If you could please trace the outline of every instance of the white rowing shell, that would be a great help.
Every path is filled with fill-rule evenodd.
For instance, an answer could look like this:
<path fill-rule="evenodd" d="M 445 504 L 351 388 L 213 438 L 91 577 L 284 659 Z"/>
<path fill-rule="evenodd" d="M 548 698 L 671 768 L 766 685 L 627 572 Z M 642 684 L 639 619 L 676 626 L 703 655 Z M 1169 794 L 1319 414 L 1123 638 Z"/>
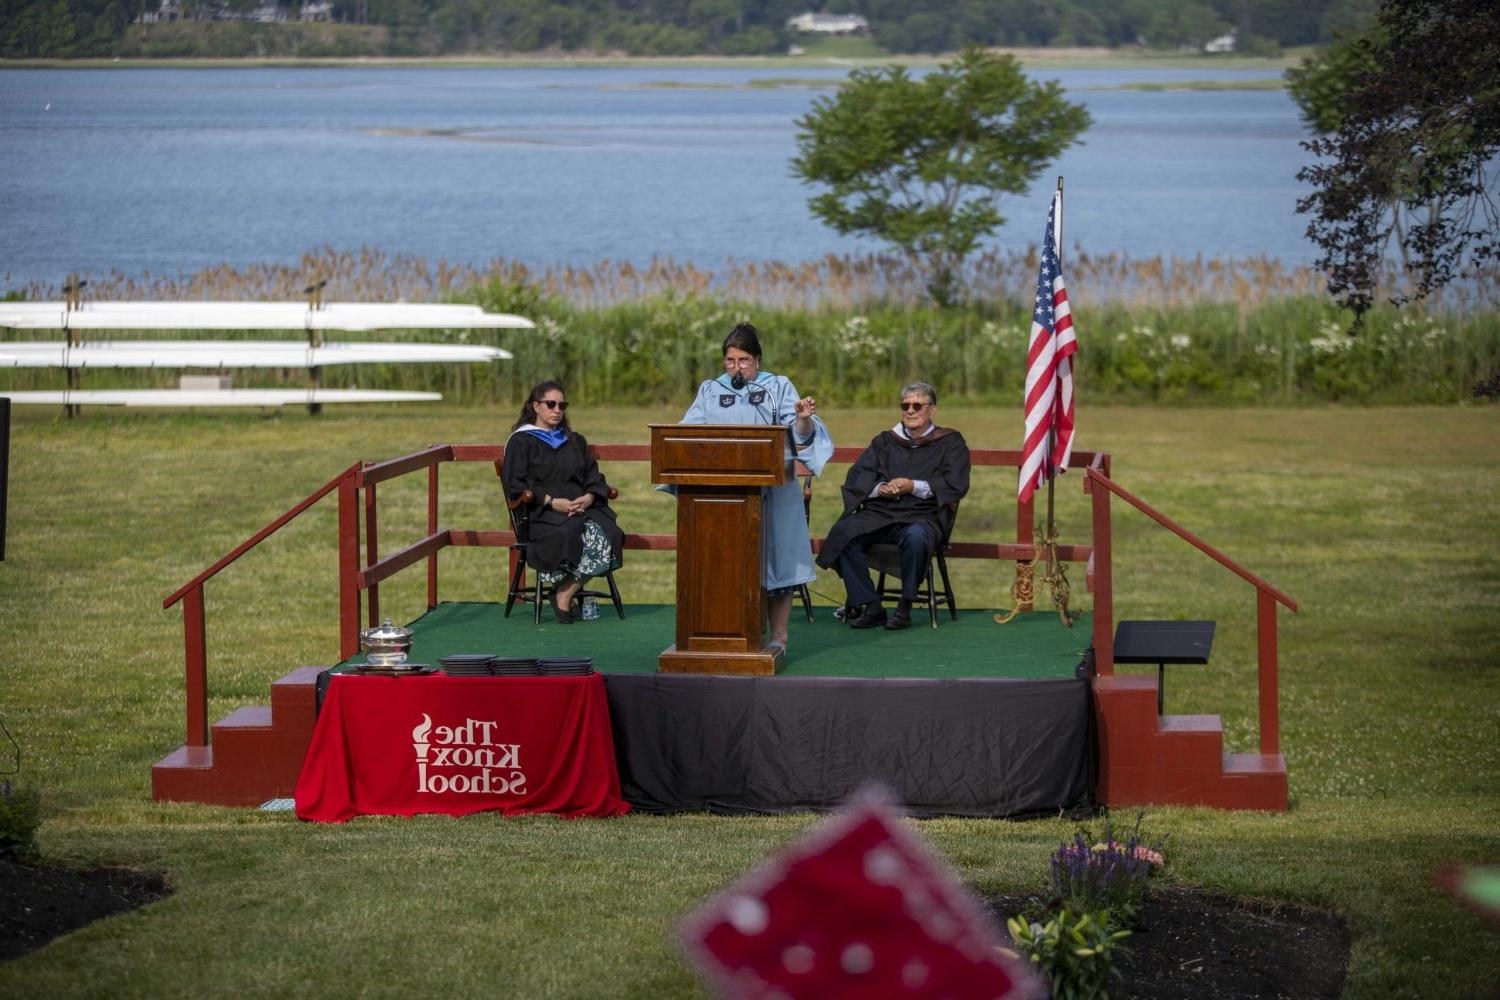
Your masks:
<path fill-rule="evenodd" d="M 289 341 L 91 341 L 72 346 L 60 341 L 36 342 L 0 342 L 0 368 L 305 368 L 349 364 L 395 363 L 481 363 L 512 358 L 512 353 L 492 346 L 395 343 L 331 343 L 316 347 Z"/>
<path fill-rule="evenodd" d="M 457 304 L 399 303 L 330 303 L 316 310 L 303 303 L 247 302 L 91 302 L 70 311 L 63 302 L 0 302 L 0 326 L 18 329 L 83 330 L 329 330 L 366 331 L 378 329 L 533 329 L 535 324 L 521 316 L 485 312 L 478 306 Z"/>
<path fill-rule="evenodd" d="M 275 407 L 287 405 L 377 402 L 437 401 L 442 398 L 440 393 L 384 390 L 336 389 L 285 389 L 167 390 L 88 390 L 0 392 L 15 404 L 76 405 L 121 405 L 129 407 L 234 407 L 238 406 Z"/>

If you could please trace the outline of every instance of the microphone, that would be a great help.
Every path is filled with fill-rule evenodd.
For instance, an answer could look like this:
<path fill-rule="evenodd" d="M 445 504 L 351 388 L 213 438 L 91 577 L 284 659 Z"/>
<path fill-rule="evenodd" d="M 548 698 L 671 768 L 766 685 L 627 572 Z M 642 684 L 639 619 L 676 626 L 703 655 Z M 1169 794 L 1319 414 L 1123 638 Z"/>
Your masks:
<path fill-rule="evenodd" d="M 742 390 L 748 382 L 742 372 L 736 371 L 731 379 L 731 386 L 735 391 Z"/>

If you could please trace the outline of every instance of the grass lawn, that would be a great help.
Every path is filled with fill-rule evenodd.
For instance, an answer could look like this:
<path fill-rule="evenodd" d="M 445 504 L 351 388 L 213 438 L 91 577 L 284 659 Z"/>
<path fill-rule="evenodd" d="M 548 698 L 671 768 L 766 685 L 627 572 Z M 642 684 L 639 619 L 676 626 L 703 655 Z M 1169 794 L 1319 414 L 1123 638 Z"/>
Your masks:
<path fill-rule="evenodd" d="M 146 910 L 100 922 L 0 968 L 0 996 L 473 994 L 661 997 L 699 994 L 668 933 L 677 916 L 814 821 L 810 818 L 629 817 L 619 820 L 366 818 L 338 827 L 305 826 L 289 814 L 150 802 L 149 766 L 183 740 L 181 614 L 160 609 L 162 598 L 354 460 L 394 457 L 434 442 L 498 441 L 514 416 L 507 410 L 442 406 L 260 414 L 88 412 L 71 422 L 41 408 L 18 408 L 12 438 L 7 560 L 0 564 L 0 618 L 13 651 L 0 677 L 0 714 L 24 751 L 22 779 L 46 795 L 41 845 L 48 858 L 165 870 L 176 893 Z M 1089 407 L 1080 411 L 1080 447 L 1110 450 L 1123 485 L 1289 593 L 1303 610 L 1282 616 L 1282 744 L 1291 772 L 1291 811 L 1283 816 L 1152 808 L 1147 826 L 1171 837 L 1170 882 L 1339 911 L 1354 933 L 1348 996 L 1484 997 L 1500 983 L 1498 933 L 1432 887 L 1431 874 L 1446 862 L 1500 862 L 1500 529 L 1500 414 L 1494 409 L 1173 409 Z M 211 718 L 268 698 L 269 682 L 295 665 L 336 660 L 334 509 L 325 501 L 208 585 Z M 1116 508 L 1116 614 L 1121 617 L 1210 617 L 1221 623 L 1212 665 L 1169 672 L 1168 711 L 1221 713 L 1231 750 L 1256 749 L 1253 590 L 1145 519 Z M 1048 852 L 1072 832 L 1068 821 L 934 820 L 917 827 L 981 891 L 1026 891 L 1043 885 Z M 444 525 L 499 527 L 493 471 L 477 465 L 444 471 Z M 448 549 L 442 556 L 442 598 L 485 601 L 502 594 L 500 552 Z M 960 518 L 958 537 L 999 539 L 1010 530 L 1013 482 L 981 474 Z M 595 442 L 645 441 L 645 423 L 676 419 L 678 408 L 599 409 L 579 400 L 571 416 Z M 622 491 L 621 522 L 634 531 L 672 530 L 671 501 L 650 492 L 641 466 L 605 468 Z M 381 485 L 383 552 L 420 536 L 426 508 L 421 482 Z M 1007 447 L 1019 436 L 1017 412 L 944 406 L 942 415 L 976 446 Z M 630 553 L 619 577 L 628 602 L 670 600 L 671 554 Z M 955 581 L 963 607 L 1004 605 L 1008 580 L 995 566 L 961 561 Z M 895 419 L 887 410 L 841 410 L 822 407 L 839 444 L 858 444 Z M 424 610 L 420 569 L 382 587 L 382 606 L 400 622 Z M 1086 538 L 1088 518 L 1076 475 L 1057 494 L 1064 540 Z M 837 482 L 819 486 L 814 530 L 833 520 Z M 842 596 L 833 577 L 815 586 L 825 604 Z"/>

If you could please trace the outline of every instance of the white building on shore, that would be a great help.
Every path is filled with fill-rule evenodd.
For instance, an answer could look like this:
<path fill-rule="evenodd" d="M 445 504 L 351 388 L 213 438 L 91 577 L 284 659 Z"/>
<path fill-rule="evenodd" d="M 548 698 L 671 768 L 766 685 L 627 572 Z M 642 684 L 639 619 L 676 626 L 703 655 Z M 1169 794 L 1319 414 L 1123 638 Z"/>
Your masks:
<path fill-rule="evenodd" d="M 807 12 L 787 19 L 785 26 L 788 31 L 807 34 L 840 35 L 863 34 L 869 32 L 869 23 L 865 18 L 856 14 L 828 14 Z"/>

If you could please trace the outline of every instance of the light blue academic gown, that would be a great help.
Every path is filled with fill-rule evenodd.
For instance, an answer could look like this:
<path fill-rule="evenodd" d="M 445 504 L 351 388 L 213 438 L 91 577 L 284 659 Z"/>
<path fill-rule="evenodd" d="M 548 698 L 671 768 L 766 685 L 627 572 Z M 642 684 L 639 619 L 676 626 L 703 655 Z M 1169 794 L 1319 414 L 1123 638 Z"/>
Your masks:
<path fill-rule="evenodd" d="M 742 390 L 733 389 L 729 374 L 703 382 L 680 422 L 687 424 L 779 424 L 792 427 L 791 440 L 797 456 L 815 476 L 833 455 L 834 444 L 823 422 L 814 415 L 814 435 L 808 442 L 797 439 L 795 406 L 800 397 L 789 378 L 763 371 Z M 814 581 L 816 575 L 800 484 L 794 476 L 786 484 L 763 491 L 763 536 L 762 581 L 767 590 L 781 590 Z"/>

